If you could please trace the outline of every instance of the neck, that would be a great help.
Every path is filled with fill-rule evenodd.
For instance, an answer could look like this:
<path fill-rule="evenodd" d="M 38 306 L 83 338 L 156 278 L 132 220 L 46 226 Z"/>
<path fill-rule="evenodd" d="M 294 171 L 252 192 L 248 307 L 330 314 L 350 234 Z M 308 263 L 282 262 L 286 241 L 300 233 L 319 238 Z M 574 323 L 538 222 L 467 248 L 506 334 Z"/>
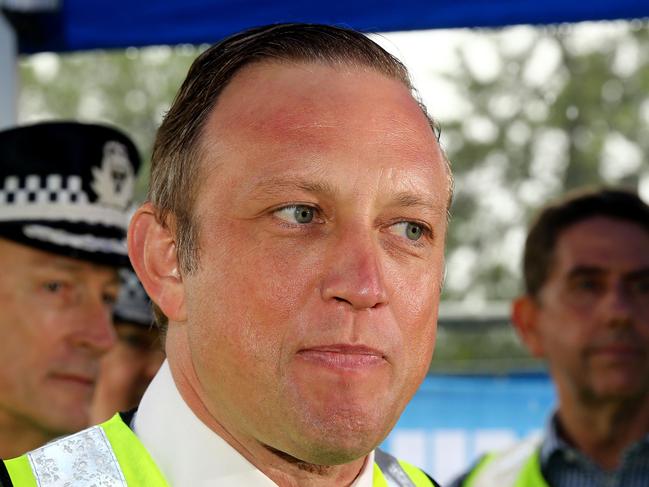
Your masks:
<path fill-rule="evenodd" d="M 262 443 L 231 426 L 226 417 L 221 417 L 209 410 L 203 397 L 199 381 L 193 366 L 189 360 L 190 354 L 186 352 L 178 354 L 173 340 L 167 340 L 167 356 L 174 381 L 184 401 L 201 421 L 264 474 L 280 487 L 301 487 L 350 486 L 362 471 L 366 461 L 365 457 L 344 465 L 317 465 L 308 463 Z"/>
<path fill-rule="evenodd" d="M 21 418 L 10 414 L 0 409 L 0 458 L 5 459 L 9 459 L 14 458 L 43 445 L 56 437 L 52 432 L 44 430 L 26 419 Z"/>
<path fill-rule="evenodd" d="M 618 468 L 624 451 L 649 433 L 649 394 L 641 398 L 637 398 L 613 401 L 589 402 L 577 400 L 573 397 L 562 397 L 560 403 L 558 414 L 562 430 L 566 440 L 587 456 L 601 468 L 605 470 L 612 470 Z"/>

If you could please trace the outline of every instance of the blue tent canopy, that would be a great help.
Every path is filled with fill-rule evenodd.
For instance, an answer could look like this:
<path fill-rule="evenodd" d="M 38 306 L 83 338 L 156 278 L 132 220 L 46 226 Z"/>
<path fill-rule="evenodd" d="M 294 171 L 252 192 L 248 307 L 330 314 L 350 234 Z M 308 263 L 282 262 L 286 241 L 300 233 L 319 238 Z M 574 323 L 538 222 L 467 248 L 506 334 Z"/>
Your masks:
<path fill-rule="evenodd" d="M 493 27 L 516 24 L 545 24 L 593 20 L 649 17 L 649 1 L 645 0 L 484 0 L 333 0 L 326 1 L 201 0 L 4 0 L 0 0 L 5 14 L 17 32 L 19 53 L 30 53 L 45 51 L 68 51 L 163 44 L 197 43 L 211 43 L 246 27 L 277 22 L 294 21 L 342 24 L 364 31 L 373 32 L 462 27 Z"/>

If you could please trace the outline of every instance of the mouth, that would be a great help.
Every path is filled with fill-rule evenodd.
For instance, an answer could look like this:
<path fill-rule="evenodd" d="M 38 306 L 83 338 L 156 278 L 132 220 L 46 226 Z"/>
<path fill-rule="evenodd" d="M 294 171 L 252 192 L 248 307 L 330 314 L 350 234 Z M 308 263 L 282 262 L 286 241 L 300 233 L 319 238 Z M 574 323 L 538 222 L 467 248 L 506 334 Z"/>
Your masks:
<path fill-rule="evenodd" d="M 646 354 L 645 350 L 633 344 L 619 343 L 621 344 L 612 344 L 595 347 L 591 350 L 591 354 L 597 356 L 608 357 L 618 359 L 624 359 L 633 360 L 643 356 Z"/>
<path fill-rule="evenodd" d="M 302 349 L 296 354 L 299 358 L 312 364 L 332 369 L 336 369 L 354 371 L 358 371 L 382 365 L 386 360 L 384 353 L 376 349 L 369 347 L 356 345 L 336 344 L 331 345 L 318 346 Z"/>
<path fill-rule="evenodd" d="M 87 376 L 79 374 L 61 373 L 52 374 L 52 378 L 58 381 L 61 381 L 73 385 L 75 385 L 87 388 L 94 388 L 96 382 L 94 378 Z"/>

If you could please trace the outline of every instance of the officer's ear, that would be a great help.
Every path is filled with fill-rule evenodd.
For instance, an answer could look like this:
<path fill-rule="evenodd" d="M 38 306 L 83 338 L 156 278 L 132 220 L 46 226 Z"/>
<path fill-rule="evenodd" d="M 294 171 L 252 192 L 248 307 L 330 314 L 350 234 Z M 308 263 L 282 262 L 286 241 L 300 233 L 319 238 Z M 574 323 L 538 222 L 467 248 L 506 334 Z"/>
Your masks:
<path fill-rule="evenodd" d="M 136 273 L 149 296 L 157 305 L 170 321 L 181 322 L 186 321 L 184 286 L 177 255 L 177 251 L 173 231 L 169 226 L 157 220 L 155 209 L 151 203 L 147 202 L 140 207 L 133 216 L 129 227 L 128 238 L 129 257 Z"/>
<path fill-rule="evenodd" d="M 540 335 L 539 322 L 540 305 L 534 297 L 528 295 L 524 295 L 515 299 L 512 304 L 511 315 L 513 324 L 519 336 L 524 343 L 531 354 L 536 357 L 543 357 L 545 353 L 542 340 Z"/>

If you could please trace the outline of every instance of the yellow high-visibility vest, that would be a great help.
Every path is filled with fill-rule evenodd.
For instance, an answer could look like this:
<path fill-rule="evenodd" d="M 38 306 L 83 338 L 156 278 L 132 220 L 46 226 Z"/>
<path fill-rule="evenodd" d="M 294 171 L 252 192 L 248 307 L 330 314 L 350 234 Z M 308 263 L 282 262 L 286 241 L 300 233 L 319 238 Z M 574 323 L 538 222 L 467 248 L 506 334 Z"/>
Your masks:
<path fill-rule="evenodd" d="M 540 438 L 532 438 L 516 445 L 512 448 L 501 453 L 488 454 L 478 463 L 463 482 L 461 487 L 549 487 L 541 472 L 539 452 Z"/>

